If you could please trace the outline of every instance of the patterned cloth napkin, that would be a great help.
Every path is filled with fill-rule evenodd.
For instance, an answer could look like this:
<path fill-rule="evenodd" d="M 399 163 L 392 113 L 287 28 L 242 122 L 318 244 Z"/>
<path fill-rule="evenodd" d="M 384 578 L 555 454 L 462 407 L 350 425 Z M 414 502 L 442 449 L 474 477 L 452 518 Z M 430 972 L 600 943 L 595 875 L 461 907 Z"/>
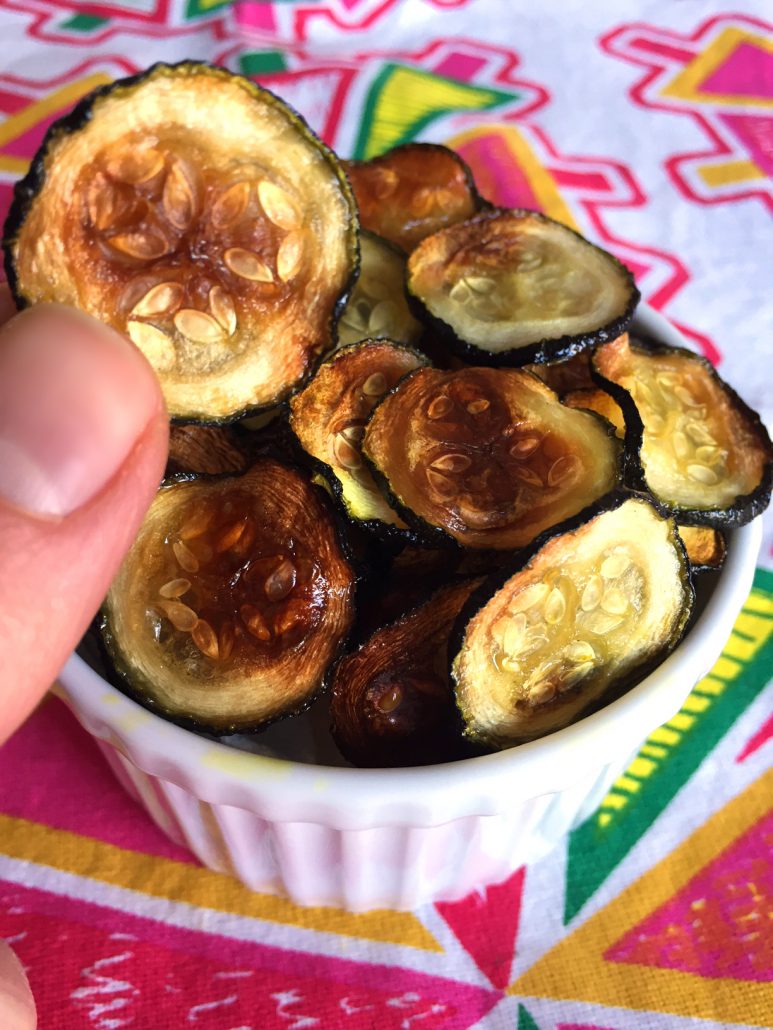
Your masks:
<path fill-rule="evenodd" d="M 426 906 L 412 913 L 376 912 L 357 916 L 251 893 L 225 876 L 205 870 L 163 836 L 113 780 L 97 750 L 59 701 L 50 698 L 0 752 L 0 935 L 14 946 L 28 970 L 44 1028 L 272 1030 L 276 1028 L 454 1030 L 476 1027 L 528 1030 L 649 1030 L 773 1024 L 773 873 L 772 752 L 773 560 L 770 521 L 755 585 L 719 662 L 672 720 L 653 734 L 594 814 L 543 860 L 460 902 Z M 449 142 L 471 163 L 485 196 L 508 205 L 538 207 L 578 228 L 633 268 L 645 299 L 665 313 L 768 422 L 773 412 L 771 385 L 773 206 L 773 32 L 769 2 L 668 4 L 654 0 L 542 3 L 506 0 L 332 0 L 231 4 L 224 0 L 0 0 L 0 214 L 49 123 L 93 87 L 159 60 L 209 59 L 252 76 L 284 96 L 340 154 L 367 157 L 410 138 Z"/>

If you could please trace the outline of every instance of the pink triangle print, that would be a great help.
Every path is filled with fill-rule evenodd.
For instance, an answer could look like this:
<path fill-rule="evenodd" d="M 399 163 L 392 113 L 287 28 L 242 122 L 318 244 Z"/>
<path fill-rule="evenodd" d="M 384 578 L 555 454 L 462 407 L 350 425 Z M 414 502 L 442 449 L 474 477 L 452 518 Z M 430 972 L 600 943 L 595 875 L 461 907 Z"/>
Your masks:
<path fill-rule="evenodd" d="M 503 990 L 508 986 L 515 951 L 525 870 L 523 866 L 504 882 L 490 887 L 483 893 L 472 893 L 460 901 L 438 903 L 435 907 L 478 967 L 495 987 Z"/>
<path fill-rule="evenodd" d="M 701 871 L 667 903 L 630 931 L 605 954 L 606 960 L 681 971 L 708 978 L 727 978 L 743 981 L 773 982 L 773 939 L 770 930 L 773 913 L 773 816 L 772 812 L 761 819 Z"/>
<path fill-rule="evenodd" d="M 0 938 L 12 940 L 38 1000 L 40 1027 L 94 1027 L 181 1028 L 191 1025 L 207 1030 L 253 1026 L 265 1030 L 287 1030 L 291 1027 L 340 1027 L 349 1030 L 400 1030 L 416 1026 L 424 1030 L 471 1030 L 500 1000 L 497 992 L 404 968 L 303 952 L 164 923 L 72 898 L 0 880 Z"/>
<path fill-rule="evenodd" d="M 757 100 L 769 100 L 773 95 L 773 54 L 750 42 L 743 42 L 738 45 L 721 65 L 714 70 L 700 85 L 701 92 L 719 95 L 725 94 L 740 95 Z"/>

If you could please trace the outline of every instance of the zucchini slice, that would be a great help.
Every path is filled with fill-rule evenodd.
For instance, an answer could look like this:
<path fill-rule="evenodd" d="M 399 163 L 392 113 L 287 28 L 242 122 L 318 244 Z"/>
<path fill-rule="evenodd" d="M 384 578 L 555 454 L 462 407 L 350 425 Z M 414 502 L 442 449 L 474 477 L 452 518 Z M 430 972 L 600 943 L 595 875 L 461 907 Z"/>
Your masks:
<path fill-rule="evenodd" d="M 312 381 L 290 401 L 290 426 L 306 452 L 321 462 L 333 489 L 351 518 L 371 529 L 384 529 L 385 525 L 405 529 L 405 525 L 382 495 L 362 457 L 361 444 L 367 419 L 376 404 L 406 374 L 426 364 L 426 359 L 414 351 L 385 340 L 370 340 L 338 350 L 320 366 Z"/>
<path fill-rule="evenodd" d="M 701 572 L 720 569 L 724 563 L 727 547 L 725 538 L 721 531 L 711 527 L 701 526 L 690 526 L 677 523 L 677 528 L 685 548 L 693 572 Z"/>
<path fill-rule="evenodd" d="M 609 421 L 615 428 L 616 434 L 620 439 L 624 439 L 626 431 L 626 425 L 622 410 L 615 400 L 608 392 L 597 387 L 573 390 L 562 397 L 562 403 L 573 408 L 594 411 Z"/>
<path fill-rule="evenodd" d="M 346 162 L 345 167 L 352 185 L 359 209 L 362 226 L 387 240 L 409 253 L 422 239 L 444 227 L 469 218 L 481 205 L 470 170 L 456 153 L 441 145 L 425 143 L 409 143 L 394 148 L 371 160 Z"/>
<path fill-rule="evenodd" d="M 410 312 L 404 291 L 405 257 L 397 248 L 375 235 L 364 231 L 360 233 L 361 272 L 339 321 L 337 330 L 339 345 L 346 345 L 370 338 L 387 338 L 393 341 L 410 345 L 417 343 L 424 329 Z"/>
<path fill-rule="evenodd" d="M 75 306 L 127 333 L 148 358 L 160 378 L 171 417 L 183 420 L 221 422 L 274 405 L 288 395 L 310 372 L 318 355 L 333 346 L 333 319 L 355 273 L 358 257 L 356 208 L 348 182 L 335 156 L 285 103 L 251 81 L 205 64 L 187 62 L 155 66 L 144 74 L 98 89 L 52 126 L 26 177 L 18 185 L 5 230 L 7 277 L 21 306 L 53 300 Z"/>
<path fill-rule="evenodd" d="M 625 415 L 631 483 L 646 489 L 677 515 L 680 523 L 709 525 L 718 528 L 744 525 L 764 510 L 769 502 L 773 480 L 773 445 L 758 416 L 737 396 L 706 360 L 688 350 L 644 341 L 621 338 L 596 349 L 591 364 L 600 384 L 611 393 Z"/>
<path fill-rule="evenodd" d="M 726 540 L 719 530 L 705 526 L 687 526 L 677 520 L 677 529 L 684 545 L 693 572 L 701 572 L 721 568 L 726 554 Z M 569 406 L 594 411 L 604 417 L 613 424 L 618 438 L 625 439 L 626 425 L 622 410 L 609 393 L 596 387 L 589 389 L 579 389 L 565 395 L 561 400 Z"/>
<path fill-rule="evenodd" d="M 407 289 L 418 316 L 443 335 L 447 343 L 468 361 L 493 365 L 520 365 L 568 358 L 586 346 L 618 336 L 628 326 L 640 296 L 629 270 L 611 255 L 562 224 L 534 211 L 492 209 L 426 238 L 408 257 Z"/>
<path fill-rule="evenodd" d="M 567 393 L 587 389 L 596 388 L 590 372 L 590 351 L 582 350 L 571 357 L 560 361 L 555 361 L 543 364 L 529 364 L 523 367 L 540 378 L 564 400 Z"/>
<path fill-rule="evenodd" d="M 510 569 L 486 582 L 460 615 L 450 649 L 457 701 L 468 737 L 499 749 L 544 735 L 569 723 L 607 692 L 628 686 L 665 657 L 681 637 L 690 615 L 694 596 L 684 551 L 673 521 L 661 515 L 648 500 L 630 495 L 617 499 L 616 505 L 572 529 L 557 532 Z"/>
<path fill-rule="evenodd" d="M 458 582 L 442 588 L 423 604 L 388 626 L 380 628 L 356 651 L 346 656 L 337 668 L 332 682 L 331 703 L 332 734 L 342 754 L 356 766 L 383 767 L 432 764 L 460 757 L 461 735 L 452 687 L 448 677 L 448 637 L 461 608 L 481 579 Z"/>
<path fill-rule="evenodd" d="M 231 426 L 217 427 L 194 425 L 173 425 L 170 430 L 169 453 L 166 473 L 168 477 L 184 473 L 202 473 L 206 474 L 239 473 L 245 472 L 251 463 L 247 445 Z"/>
<path fill-rule="evenodd" d="M 354 575 L 342 549 L 334 517 L 322 493 L 297 470 L 264 457 L 242 477 L 192 478 L 163 487 L 153 502 L 137 538 L 110 589 L 103 611 L 102 634 L 123 688 L 143 704 L 178 723 L 214 733 L 246 732 L 309 706 L 354 622 Z"/>
<path fill-rule="evenodd" d="M 402 517 L 436 543 L 454 541 L 466 547 L 509 551 L 527 545 L 541 532 L 584 510 L 619 485 L 621 446 L 609 425 L 592 413 L 566 408 L 546 385 L 529 373 L 513 369 L 468 368 L 449 372 L 425 367 L 410 374 L 375 409 L 366 429 L 363 451 Z"/>

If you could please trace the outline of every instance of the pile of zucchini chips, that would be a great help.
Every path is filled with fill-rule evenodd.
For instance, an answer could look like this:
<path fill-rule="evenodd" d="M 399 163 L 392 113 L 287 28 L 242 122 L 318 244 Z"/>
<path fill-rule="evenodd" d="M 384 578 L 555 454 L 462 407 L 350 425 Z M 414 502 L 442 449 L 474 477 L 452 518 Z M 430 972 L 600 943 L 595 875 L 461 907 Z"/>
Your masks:
<path fill-rule="evenodd" d="M 640 295 L 627 267 L 570 229 L 535 211 L 500 209 L 482 199 L 464 162 L 443 146 L 409 143 L 370 161 L 340 161 L 284 102 L 248 80 L 202 63 L 162 65 L 94 92 L 51 128 L 15 196 L 3 239 L 8 278 L 20 306 L 52 301 L 74 305 L 128 335 L 147 357 L 162 385 L 173 425 L 169 472 L 105 601 L 100 628 L 118 686 L 147 707 L 187 727 L 215 735 L 252 732 L 305 709 L 327 689 L 335 741 L 345 758 L 357 765 L 388 766 L 441 762 L 527 741 L 557 729 L 639 681 L 675 647 L 691 618 L 694 576 L 722 565 L 725 528 L 743 525 L 766 507 L 771 491 L 773 448 L 759 419 L 700 356 L 626 333 Z"/>

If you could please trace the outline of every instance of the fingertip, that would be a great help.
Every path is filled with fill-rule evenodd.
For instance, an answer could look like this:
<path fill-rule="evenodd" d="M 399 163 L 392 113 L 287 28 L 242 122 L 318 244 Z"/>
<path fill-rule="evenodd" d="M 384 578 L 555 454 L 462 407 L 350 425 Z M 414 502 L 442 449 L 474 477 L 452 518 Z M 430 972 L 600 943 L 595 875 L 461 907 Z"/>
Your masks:
<path fill-rule="evenodd" d="M 17 956 L 4 942 L 0 941 L 0 1026 L 5 1030 L 35 1030 L 37 1023 L 35 1004 L 26 974 Z"/>
<path fill-rule="evenodd" d="M 143 356 L 125 336 L 76 310 L 59 305 L 46 305 L 30 308 L 8 321 L 0 331 L 0 497 L 29 513 L 47 517 L 64 517 L 83 505 L 102 488 L 117 471 L 150 421 L 165 410 L 158 380 Z"/>

